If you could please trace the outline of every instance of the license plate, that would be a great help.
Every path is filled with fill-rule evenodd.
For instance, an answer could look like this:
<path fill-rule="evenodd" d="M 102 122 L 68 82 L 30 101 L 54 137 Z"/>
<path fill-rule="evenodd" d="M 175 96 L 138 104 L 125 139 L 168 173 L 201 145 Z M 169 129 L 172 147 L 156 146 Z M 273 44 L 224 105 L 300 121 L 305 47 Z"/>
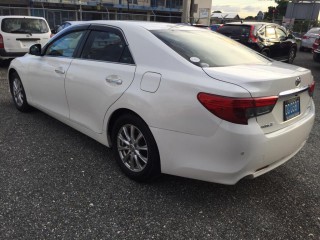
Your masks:
<path fill-rule="evenodd" d="M 284 121 L 290 120 L 291 119 L 299 115 L 300 115 L 300 97 L 295 97 L 297 98 L 294 98 L 284 101 Z"/>
<path fill-rule="evenodd" d="M 22 43 L 23 47 L 24 47 L 28 48 L 37 43 L 36 41 L 23 41 Z"/>

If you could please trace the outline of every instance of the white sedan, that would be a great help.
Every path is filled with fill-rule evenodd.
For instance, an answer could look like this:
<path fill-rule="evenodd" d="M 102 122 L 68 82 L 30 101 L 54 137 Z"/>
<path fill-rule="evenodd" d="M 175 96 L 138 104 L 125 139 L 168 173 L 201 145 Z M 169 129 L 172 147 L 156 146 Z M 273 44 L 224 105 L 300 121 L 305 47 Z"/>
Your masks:
<path fill-rule="evenodd" d="M 245 177 L 256 177 L 277 167 L 293 157 L 305 144 L 313 125 L 315 117 L 315 109 L 312 96 L 314 89 L 314 81 L 310 71 L 303 68 L 271 60 L 220 34 L 189 26 L 153 22 L 97 21 L 73 26 L 58 34 L 45 46 L 35 45 L 30 48 L 30 53 L 11 62 L 8 73 L 10 88 L 15 106 L 19 111 L 26 112 L 34 107 L 54 117 L 105 145 L 114 149 L 116 159 L 124 173 L 131 178 L 138 181 L 150 180 L 163 173 L 226 184 L 233 184 Z"/>

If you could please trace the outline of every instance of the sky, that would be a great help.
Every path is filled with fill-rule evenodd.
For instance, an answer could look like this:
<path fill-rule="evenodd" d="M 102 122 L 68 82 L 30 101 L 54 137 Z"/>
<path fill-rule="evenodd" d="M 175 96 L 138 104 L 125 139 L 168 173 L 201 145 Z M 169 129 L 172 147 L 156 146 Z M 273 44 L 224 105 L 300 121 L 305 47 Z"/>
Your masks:
<path fill-rule="evenodd" d="M 215 11 L 219 10 L 222 12 L 228 13 L 226 12 L 238 13 L 241 18 L 244 18 L 248 16 L 256 16 L 259 11 L 265 12 L 268 10 L 268 6 L 276 6 L 276 4 L 274 0 L 212 0 L 212 11 Z"/>

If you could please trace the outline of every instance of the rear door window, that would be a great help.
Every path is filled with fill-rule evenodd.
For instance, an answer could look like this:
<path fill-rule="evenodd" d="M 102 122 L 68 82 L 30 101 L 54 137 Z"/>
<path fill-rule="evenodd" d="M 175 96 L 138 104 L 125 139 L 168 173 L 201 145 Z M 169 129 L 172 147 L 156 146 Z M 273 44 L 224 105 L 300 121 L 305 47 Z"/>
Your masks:
<path fill-rule="evenodd" d="M 2 20 L 1 29 L 4 32 L 8 33 L 27 34 L 33 34 L 48 33 L 49 29 L 47 24 L 43 19 L 23 18 L 6 18 Z"/>
<path fill-rule="evenodd" d="M 271 39 L 275 39 L 276 37 L 276 32 L 274 27 L 266 27 L 266 37 Z"/>
<path fill-rule="evenodd" d="M 83 51 L 81 55 L 81 58 L 101 61 L 114 62 L 129 63 L 133 63 L 133 59 L 127 46 L 121 35 L 115 32 L 110 31 L 95 31 L 97 30 L 91 32 Z"/>

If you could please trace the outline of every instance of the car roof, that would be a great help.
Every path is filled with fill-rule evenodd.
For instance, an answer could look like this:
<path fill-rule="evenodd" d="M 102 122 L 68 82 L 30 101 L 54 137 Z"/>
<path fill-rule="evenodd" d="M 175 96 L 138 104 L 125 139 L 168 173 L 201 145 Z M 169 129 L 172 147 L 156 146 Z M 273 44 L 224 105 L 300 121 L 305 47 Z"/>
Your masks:
<path fill-rule="evenodd" d="M 91 21 L 83 21 L 76 25 L 89 24 L 109 25 L 121 28 L 123 27 L 138 28 L 143 28 L 149 30 L 164 30 L 168 29 L 191 30 L 205 31 L 204 29 L 200 28 L 193 27 L 192 25 L 177 23 L 178 24 L 169 23 L 157 22 L 137 21 L 129 21 L 109 20 L 95 20 Z"/>
<path fill-rule="evenodd" d="M 70 23 L 71 25 L 75 24 L 84 23 L 87 21 L 66 21 L 63 23 Z"/>
<path fill-rule="evenodd" d="M 29 16 L 15 15 L 8 15 L 4 16 L 0 16 L 0 19 L 11 18 L 20 18 L 35 19 L 43 19 L 44 21 L 44 18 L 42 17 Z"/>
<path fill-rule="evenodd" d="M 279 25 L 275 23 L 263 22 L 231 22 L 229 23 L 224 24 L 227 25 Z"/>

